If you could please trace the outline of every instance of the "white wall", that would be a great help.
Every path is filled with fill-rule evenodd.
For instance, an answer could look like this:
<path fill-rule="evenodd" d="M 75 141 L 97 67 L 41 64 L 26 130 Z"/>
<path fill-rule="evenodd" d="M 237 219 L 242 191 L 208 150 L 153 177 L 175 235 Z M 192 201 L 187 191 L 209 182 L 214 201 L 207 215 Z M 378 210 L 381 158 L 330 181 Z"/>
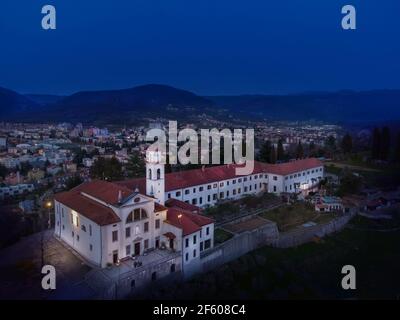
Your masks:
<path fill-rule="evenodd" d="M 101 241 L 101 227 L 95 223 L 75 211 L 56 201 L 55 202 L 55 234 L 75 250 L 87 260 L 96 265 L 100 266 L 102 262 Z"/>
<path fill-rule="evenodd" d="M 238 199 L 246 195 L 256 194 L 266 189 L 264 185 L 268 184 L 268 174 L 255 174 L 253 175 L 245 176 L 209 183 L 210 184 L 199 185 L 187 188 L 174 190 L 166 192 L 165 198 L 167 199 L 172 198 L 187 202 L 202 207 L 215 205 L 216 202 L 221 199 Z M 181 194 L 177 196 L 177 192 Z"/>
<path fill-rule="evenodd" d="M 296 192 L 310 188 L 316 184 L 323 179 L 324 175 L 324 170 L 323 166 L 315 168 L 301 171 L 285 176 L 283 188 L 282 192 Z M 301 187 L 296 189 L 295 184 L 300 186 Z M 315 179 L 313 183 L 313 179 Z"/>

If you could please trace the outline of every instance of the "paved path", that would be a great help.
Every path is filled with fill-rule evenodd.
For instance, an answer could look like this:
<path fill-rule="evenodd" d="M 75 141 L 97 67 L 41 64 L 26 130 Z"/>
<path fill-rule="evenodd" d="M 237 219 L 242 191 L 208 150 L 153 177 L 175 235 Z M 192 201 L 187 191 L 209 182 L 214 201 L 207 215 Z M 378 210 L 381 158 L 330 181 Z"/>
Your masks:
<path fill-rule="evenodd" d="M 83 282 L 84 276 L 90 271 L 90 267 L 86 266 L 80 259 L 53 237 L 53 230 L 47 230 L 40 233 L 37 233 L 24 238 L 12 246 L 0 250 L 0 299 L 87 299 L 93 297 L 93 291 Z M 41 286 L 41 282 L 43 275 L 41 273 L 42 263 L 53 265 L 56 270 L 56 290 L 52 291 L 43 290 Z"/>

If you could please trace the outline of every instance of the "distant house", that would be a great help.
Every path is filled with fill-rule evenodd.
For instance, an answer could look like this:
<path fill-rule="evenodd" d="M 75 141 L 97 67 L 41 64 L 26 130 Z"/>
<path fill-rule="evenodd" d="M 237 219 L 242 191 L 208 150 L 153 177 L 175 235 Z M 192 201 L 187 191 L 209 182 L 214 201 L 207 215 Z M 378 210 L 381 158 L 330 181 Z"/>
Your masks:
<path fill-rule="evenodd" d="M 29 181 L 37 181 L 44 178 L 45 174 L 46 173 L 42 170 L 37 168 L 35 168 L 29 171 L 27 176 L 28 176 Z"/>
<path fill-rule="evenodd" d="M 341 199 L 338 197 L 327 196 L 323 196 L 318 199 L 315 204 L 315 210 L 318 212 L 343 212 L 344 210 L 343 204 Z"/>
<path fill-rule="evenodd" d="M 366 206 L 367 210 L 372 211 L 373 211 L 384 208 L 386 206 L 387 202 L 386 200 L 380 197 L 380 198 L 375 199 L 368 201 Z"/>
<path fill-rule="evenodd" d="M 60 166 L 52 165 L 46 168 L 46 172 L 51 175 L 53 175 L 53 176 L 62 171 L 62 168 Z"/>
<path fill-rule="evenodd" d="M 85 167 L 91 167 L 93 164 L 93 159 L 89 158 L 83 158 L 82 162 Z"/>
<path fill-rule="evenodd" d="M 77 170 L 77 165 L 71 161 L 64 163 L 64 169 L 66 172 L 75 173 Z"/>
<path fill-rule="evenodd" d="M 22 195 L 26 193 L 31 192 L 35 189 L 33 184 L 19 184 L 14 186 L 2 187 L 0 189 L 0 199 L 10 198 L 15 196 Z"/>
<path fill-rule="evenodd" d="M 35 207 L 35 203 L 34 200 L 24 200 L 20 202 L 19 203 L 19 207 L 22 211 L 23 213 L 27 214 L 32 213 Z"/>

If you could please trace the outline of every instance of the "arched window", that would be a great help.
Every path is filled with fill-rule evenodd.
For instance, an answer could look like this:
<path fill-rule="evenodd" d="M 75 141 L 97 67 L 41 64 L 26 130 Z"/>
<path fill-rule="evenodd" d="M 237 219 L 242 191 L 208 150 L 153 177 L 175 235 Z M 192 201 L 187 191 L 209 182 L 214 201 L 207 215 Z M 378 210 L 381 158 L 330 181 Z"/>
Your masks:
<path fill-rule="evenodd" d="M 150 179 L 152 179 L 152 172 L 150 168 L 148 171 L 149 180 Z"/>
<path fill-rule="evenodd" d="M 159 169 L 157 169 L 157 179 L 160 179 L 161 177 L 161 170 Z"/>
<path fill-rule="evenodd" d="M 136 284 L 136 283 L 134 278 L 132 281 L 131 279 L 131 288 L 135 288 Z"/>
<path fill-rule="evenodd" d="M 140 213 L 141 209 L 139 207 L 138 209 L 134 209 L 133 213 L 134 217 L 134 221 L 136 221 L 140 220 Z"/>
<path fill-rule="evenodd" d="M 148 217 L 147 211 L 141 208 L 136 208 L 138 209 L 135 209 L 131 212 L 129 214 L 126 219 L 126 223 L 131 223 L 135 221 L 139 221 L 143 219 L 147 219 Z"/>
<path fill-rule="evenodd" d="M 174 273 L 176 269 L 176 265 L 174 264 L 173 263 L 170 267 L 170 272 L 173 273 Z"/>
<path fill-rule="evenodd" d="M 147 214 L 146 210 L 142 209 L 141 210 L 141 219 L 145 219 L 148 218 L 148 214 Z"/>
<path fill-rule="evenodd" d="M 154 281 L 157 279 L 157 273 L 155 272 L 153 272 L 151 277 L 153 282 Z"/>
<path fill-rule="evenodd" d="M 133 217 L 132 212 L 130 213 L 129 214 L 126 219 L 126 223 L 131 223 L 133 221 Z"/>

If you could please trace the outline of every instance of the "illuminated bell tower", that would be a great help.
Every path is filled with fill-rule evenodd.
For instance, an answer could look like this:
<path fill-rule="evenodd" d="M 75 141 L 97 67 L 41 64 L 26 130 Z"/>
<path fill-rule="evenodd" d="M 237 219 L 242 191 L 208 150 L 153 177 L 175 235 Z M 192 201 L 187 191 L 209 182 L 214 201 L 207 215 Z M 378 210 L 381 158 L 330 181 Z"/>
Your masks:
<path fill-rule="evenodd" d="M 146 194 L 150 196 L 154 197 L 159 204 L 164 205 L 165 199 L 165 167 L 162 161 L 162 157 L 161 152 L 157 151 L 146 151 Z"/>

